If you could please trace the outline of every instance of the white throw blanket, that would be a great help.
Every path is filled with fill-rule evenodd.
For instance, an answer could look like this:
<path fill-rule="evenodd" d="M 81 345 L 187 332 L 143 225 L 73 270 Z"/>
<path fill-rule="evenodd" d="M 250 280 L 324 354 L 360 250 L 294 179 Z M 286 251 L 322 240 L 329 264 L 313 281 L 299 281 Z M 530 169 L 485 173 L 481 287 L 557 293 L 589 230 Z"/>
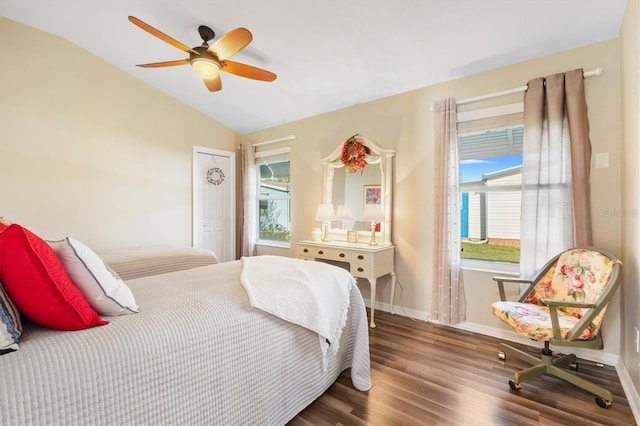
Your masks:
<path fill-rule="evenodd" d="M 345 269 L 325 263 L 277 256 L 262 255 L 253 257 L 242 257 L 243 266 L 240 280 L 248 295 L 251 306 L 263 310 L 280 318 L 318 333 L 324 366 L 326 362 L 325 355 L 330 348 L 334 354 L 338 351 L 340 337 L 346 321 L 351 289 L 355 282 L 353 276 Z"/>

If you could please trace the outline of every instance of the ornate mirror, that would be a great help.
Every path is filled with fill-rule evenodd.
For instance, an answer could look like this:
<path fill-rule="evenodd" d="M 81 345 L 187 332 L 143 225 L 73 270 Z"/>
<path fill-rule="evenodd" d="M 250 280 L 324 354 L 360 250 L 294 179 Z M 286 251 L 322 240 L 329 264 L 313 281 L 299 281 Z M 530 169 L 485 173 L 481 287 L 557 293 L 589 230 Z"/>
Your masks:
<path fill-rule="evenodd" d="M 339 145 L 331 154 L 323 159 L 324 190 L 323 203 L 328 204 L 333 204 L 336 211 L 351 211 L 351 219 L 342 219 L 338 217 L 337 221 L 332 223 L 330 232 L 334 239 L 347 240 L 347 230 L 362 231 L 363 238 L 370 234 L 370 226 L 364 217 L 365 209 L 372 210 L 368 204 L 378 204 L 383 216 L 376 234 L 376 238 L 380 244 L 391 244 L 391 221 L 393 158 L 395 154 L 395 150 L 383 148 L 371 140 L 359 135 L 355 135 Z M 346 206 L 351 209 L 340 209 L 340 206 Z"/>

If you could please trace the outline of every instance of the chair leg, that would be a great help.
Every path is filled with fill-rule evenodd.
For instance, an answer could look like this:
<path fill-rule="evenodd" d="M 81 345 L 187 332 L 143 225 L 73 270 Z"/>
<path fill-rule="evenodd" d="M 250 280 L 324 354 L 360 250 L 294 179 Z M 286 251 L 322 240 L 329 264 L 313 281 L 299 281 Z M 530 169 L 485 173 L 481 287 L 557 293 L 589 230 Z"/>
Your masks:
<path fill-rule="evenodd" d="M 508 354 L 512 355 L 521 360 L 533 365 L 539 364 L 541 362 L 540 358 L 539 358 L 528 353 L 503 343 L 499 345 L 500 350 Z"/>
<path fill-rule="evenodd" d="M 572 363 L 573 364 L 577 364 L 577 357 L 573 354 L 569 354 L 562 356 L 553 360 L 553 365 L 557 367 L 570 367 Z"/>
<path fill-rule="evenodd" d="M 554 375 L 583 389 L 594 394 L 603 398 L 611 403 L 613 399 L 612 393 L 608 390 L 600 386 L 581 377 L 562 369 L 555 366 L 551 366 L 549 373 Z"/>
<path fill-rule="evenodd" d="M 554 359 L 553 353 L 549 348 L 548 342 L 545 342 L 545 348 L 541 350 L 541 357 L 539 358 L 528 353 L 505 344 L 500 344 L 500 350 L 532 365 L 532 366 L 523 370 L 514 373 L 514 381 L 509 383 L 513 390 L 519 390 L 521 383 L 532 378 L 538 377 L 545 373 L 553 375 L 577 386 L 597 396 L 596 401 L 601 408 L 608 408 L 612 405 L 613 397 L 612 392 L 598 385 L 568 371 L 565 368 L 577 362 L 577 358 L 574 354 L 570 354 Z"/>
<path fill-rule="evenodd" d="M 523 382 L 532 378 L 541 376 L 542 374 L 547 373 L 547 365 L 543 363 L 538 364 L 523 370 L 519 371 L 514 374 L 514 384 L 518 385 Z"/>

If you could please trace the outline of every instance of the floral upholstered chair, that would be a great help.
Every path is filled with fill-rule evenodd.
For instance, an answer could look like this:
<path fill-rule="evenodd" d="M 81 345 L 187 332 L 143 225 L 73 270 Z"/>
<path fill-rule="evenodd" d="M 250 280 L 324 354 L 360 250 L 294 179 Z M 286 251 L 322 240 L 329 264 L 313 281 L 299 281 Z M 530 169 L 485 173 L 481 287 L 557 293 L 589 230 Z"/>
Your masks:
<path fill-rule="evenodd" d="M 601 327 L 608 303 L 620 284 L 621 276 L 621 262 L 609 252 L 593 248 L 574 248 L 553 257 L 530 281 L 517 278 L 493 277 L 498 284 L 501 301 L 493 303 L 491 307 L 493 314 L 515 329 L 519 333 L 531 339 L 545 342 L 540 358 L 505 344 L 500 345 L 499 358 L 505 360 L 507 353 L 529 363 L 533 366 L 515 373 L 514 380 L 508 383 L 514 391 L 519 390 L 523 381 L 545 374 L 552 374 L 596 395 L 596 401 L 602 408 L 610 408 L 613 398 L 611 392 L 568 371 L 567 367 L 577 369 L 577 356 L 570 354 L 555 358 L 549 345 L 595 348 L 603 349 Z M 527 288 L 521 293 L 517 302 L 506 301 L 504 283 L 528 284 Z"/>

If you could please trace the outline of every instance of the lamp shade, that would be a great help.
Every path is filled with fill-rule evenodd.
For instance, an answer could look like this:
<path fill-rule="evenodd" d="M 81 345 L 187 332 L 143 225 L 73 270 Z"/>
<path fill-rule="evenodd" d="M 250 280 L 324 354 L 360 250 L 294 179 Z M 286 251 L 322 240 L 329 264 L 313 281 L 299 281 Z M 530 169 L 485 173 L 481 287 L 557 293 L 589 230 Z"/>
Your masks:
<path fill-rule="evenodd" d="M 363 216 L 363 220 L 371 222 L 376 222 L 376 223 L 380 222 L 384 220 L 384 215 L 382 211 L 381 205 L 377 204 L 367 204 L 364 208 Z"/>
<path fill-rule="evenodd" d="M 320 221 L 333 221 L 336 217 L 333 205 L 331 204 L 320 204 L 318 208 L 315 220 Z"/>
<path fill-rule="evenodd" d="M 339 205 L 337 209 L 336 215 L 336 219 L 341 220 L 351 220 L 353 217 L 353 212 L 351 206 L 341 205 Z"/>

